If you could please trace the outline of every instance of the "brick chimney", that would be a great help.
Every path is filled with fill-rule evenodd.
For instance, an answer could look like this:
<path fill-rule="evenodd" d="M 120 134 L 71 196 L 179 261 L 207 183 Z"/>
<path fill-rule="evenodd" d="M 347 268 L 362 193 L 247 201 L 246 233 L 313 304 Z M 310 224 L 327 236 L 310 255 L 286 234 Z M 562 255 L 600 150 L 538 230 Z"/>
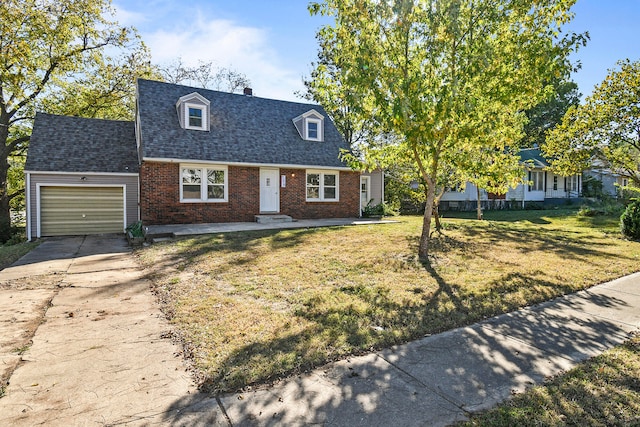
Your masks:
<path fill-rule="evenodd" d="M 248 96 L 252 96 L 253 95 L 252 88 L 246 87 L 244 89 L 244 95 Z"/>

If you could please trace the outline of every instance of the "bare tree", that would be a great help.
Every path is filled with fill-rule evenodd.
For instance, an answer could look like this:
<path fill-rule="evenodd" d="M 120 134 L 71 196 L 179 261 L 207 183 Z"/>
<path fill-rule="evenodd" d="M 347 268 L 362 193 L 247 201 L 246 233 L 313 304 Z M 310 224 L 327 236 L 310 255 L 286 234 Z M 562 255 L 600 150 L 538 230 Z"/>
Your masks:
<path fill-rule="evenodd" d="M 162 76 L 167 82 L 177 84 L 189 84 L 207 89 L 213 89 L 233 93 L 242 91 L 246 87 L 250 87 L 251 83 L 245 74 L 226 67 L 215 67 L 212 61 L 207 62 L 199 60 L 197 66 L 189 66 L 183 62 L 182 58 L 179 58 L 164 67 L 160 67 L 160 72 Z"/>

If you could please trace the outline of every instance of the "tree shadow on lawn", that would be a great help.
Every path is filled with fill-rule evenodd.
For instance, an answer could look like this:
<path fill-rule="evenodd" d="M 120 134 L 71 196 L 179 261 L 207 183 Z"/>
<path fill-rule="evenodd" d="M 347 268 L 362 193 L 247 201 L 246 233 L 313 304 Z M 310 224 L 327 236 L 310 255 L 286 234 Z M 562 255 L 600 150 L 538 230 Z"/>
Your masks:
<path fill-rule="evenodd" d="M 206 372 L 207 378 L 202 385 L 202 390 L 210 392 L 222 392 L 239 390 L 248 385 L 269 382 L 304 372 L 328 362 L 354 355 L 362 354 L 466 325 L 519 308 L 520 298 L 508 298 L 522 291 L 519 287 L 526 286 L 531 288 L 536 297 L 527 296 L 534 303 L 541 302 L 558 295 L 571 291 L 571 287 L 558 283 L 541 280 L 534 275 L 507 274 L 490 285 L 485 294 L 477 295 L 471 290 L 446 281 L 428 262 L 422 266 L 436 280 L 437 288 L 432 292 L 427 292 L 418 285 L 413 291 L 419 298 L 413 301 L 399 301 L 390 295 L 389 289 L 376 286 L 345 286 L 337 288 L 333 291 L 341 294 L 338 305 L 327 305 L 327 300 L 331 298 L 317 295 L 309 299 L 295 311 L 293 318 L 300 318 L 310 325 L 296 334 L 285 333 L 274 339 L 253 342 L 234 351 L 218 366 L 215 372 Z"/>
<path fill-rule="evenodd" d="M 181 271 L 208 258 L 214 257 L 219 253 L 231 253 L 235 254 L 225 267 L 221 264 L 218 271 L 223 272 L 233 267 L 246 264 L 251 262 L 261 255 L 260 249 L 263 245 L 265 239 L 268 239 L 268 245 L 272 250 L 298 246 L 304 243 L 308 236 L 318 232 L 319 228 L 310 228 L 308 229 L 278 230 L 250 231 L 205 235 L 193 238 L 184 238 L 176 242 L 169 242 L 173 245 L 178 245 L 181 249 L 169 254 L 163 255 L 161 263 L 155 266 L 161 268 L 172 268 Z"/>
<path fill-rule="evenodd" d="M 218 394 L 217 403 L 231 415 L 233 423 L 258 421 L 263 417 L 266 424 L 282 422 L 310 423 L 352 418 L 360 422 L 381 425 L 392 422 L 397 413 L 411 413 L 411 420 L 418 423 L 431 421 L 433 405 L 446 405 L 442 396 L 460 406 L 447 409 L 452 421 L 460 421 L 471 411 L 482 410 L 511 395 L 512 390 L 525 387 L 567 367 L 563 354 L 583 359 L 621 339 L 619 327 L 603 318 L 565 318 L 542 304 L 526 311 L 491 319 L 451 335 L 430 335 L 438 332 L 474 323 L 488 316 L 508 311 L 509 307 L 470 299 L 459 286 L 443 279 L 428 262 L 423 265 L 439 285 L 433 293 L 423 295 L 418 303 L 410 304 L 392 300 L 385 289 L 348 286 L 336 290 L 367 303 L 369 313 L 356 313 L 356 304 L 321 309 L 309 304 L 295 314 L 312 324 L 302 332 L 282 336 L 276 339 L 253 342 L 232 353 L 214 374 L 210 374 L 200 389 Z M 538 280 L 534 277 L 513 273 L 495 282 L 495 295 L 501 295 L 524 283 L 548 290 L 549 296 L 568 290 L 562 284 Z M 354 348 L 348 353 L 337 352 L 328 356 L 311 348 L 309 344 L 321 335 L 328 343 L 345 342 Z M 626 302 L 614 297 L 598 295 L 590 297 L 591 303 L 611 307 L 628 306 Z M 414 339 L 421 339 L 410 346 L 393 347 L 361 360 L 346 360 L 347 356 L 367 353 Z M 270 389 L 248 393 L 247 385 L 272 382 Z M 384 327 L 380 330 L 370 328 L 374 311 L 387 316 L 375 319 Z M 263 377 L 250 378 L 247 371 L 261 366 Z M 343 360 L 308 375 L 312 368 L 339 359 Z M 505 332 L 533 344 L 524 345 L 503 336 Z M 224 394 L 224 391 L 245 390 L 243 398 Z M 585 309 L 578 298 L 571 307 L 579 312 Z M 188 406 L 189 397 L 176 402 L 175 408 Z M 396 333 L 409 325 L 409 331 Z M 548 346 L 551 352 L 539 351 Z M 459 409 L 460 418 L 452 413 Z M 605 335 L 607 343 L 600 342 Z"/>
<path fill-rule="evenodd" d="M 494 249 L 493 244 L 502 241 L 509 241 L 519 252 L 524 254 L 533 251 L 544 251 L 553 253 L 556 257 L 564 259 L 581 259 L 585 257 L 627 259 L 631 261 L 632 257 L 619 254 L 611 254 L 604 250 L 610 246 L 609 237 L 604 236 L 585 235 L 577 231 L 553 230 L 516 229 L 506 226 L 490 226 L 480 225 L 468 225 L 457 229 L 465 238 L 451 237 L 446 231 L 431 238 L 431 244 L 436 252 L 445 252 L 453 249 L 460 248 L 475 256 L 484 257 Z M 412 235 L 409 239 L 412 249 L 417 251 L 419 239 Z"/>

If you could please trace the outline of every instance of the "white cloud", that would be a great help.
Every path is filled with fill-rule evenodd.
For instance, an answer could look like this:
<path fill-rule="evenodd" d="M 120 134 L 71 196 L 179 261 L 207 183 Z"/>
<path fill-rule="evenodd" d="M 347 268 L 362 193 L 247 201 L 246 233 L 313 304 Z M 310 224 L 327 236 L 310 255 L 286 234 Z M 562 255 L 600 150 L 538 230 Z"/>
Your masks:
<path fill-rule="evenodd" d="M 122 6 L 114 2 L 112 5 L 115 11 L 115 15 L 114 17 L 119 24 L 123 26 L 136 26 L 147 21 L 145 14 L 126 9 Z"/>
<path fill-rule="evenodd" d="M 157 64 L 167 64 L 180 57 L 186 65 L 197 65 L 198 61 L 213 62 L 215 66 L 228 67 L 244 74 L 251 80 L 255 96 L 289 100 L 300 100 L 294 95 L 294 91 L 303 89 L 300 71 L 287 69 L 280 64 L 278 52 L 269 44 L 269 32 L 259 28 L 238 25 L 231 20 L 209 19 L 200 16 L 188 22 L 180 24 L 171 29 L 164 28 L 142 34 L 143 39 L 151 51 L 153 60 Z"/>

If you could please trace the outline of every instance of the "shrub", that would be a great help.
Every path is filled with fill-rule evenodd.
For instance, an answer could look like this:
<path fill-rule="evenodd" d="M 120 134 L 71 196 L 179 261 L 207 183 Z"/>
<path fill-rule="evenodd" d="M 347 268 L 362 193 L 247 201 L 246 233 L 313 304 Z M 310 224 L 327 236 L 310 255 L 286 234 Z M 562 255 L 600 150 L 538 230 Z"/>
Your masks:
<path fill-rule="evenodd" d="M 138 221 L 134 223 L 133 223 L 126 227 L 126 231 L 131 233 L 132 238 L 133 237 L 144 237 L 144 233 L 142 225 L 142 221 Z"/>
<path fill-rule="evenodd" d="M 621 231 L 624 236 L 631 239 L 636 240 L 640 240 L 640 200 L 636 199 L 630 203 L 622 214 L 620 218 Z"/>
<path fill-rule="evenodd" d="M 371 201 L 363 208 L 362 214 L 363 217 L 386 216 L 394 216 L 398 215 L 397 209 L 394 209 L 394 207 L 386 203 L 382 203 L 373 205 Z"/>

